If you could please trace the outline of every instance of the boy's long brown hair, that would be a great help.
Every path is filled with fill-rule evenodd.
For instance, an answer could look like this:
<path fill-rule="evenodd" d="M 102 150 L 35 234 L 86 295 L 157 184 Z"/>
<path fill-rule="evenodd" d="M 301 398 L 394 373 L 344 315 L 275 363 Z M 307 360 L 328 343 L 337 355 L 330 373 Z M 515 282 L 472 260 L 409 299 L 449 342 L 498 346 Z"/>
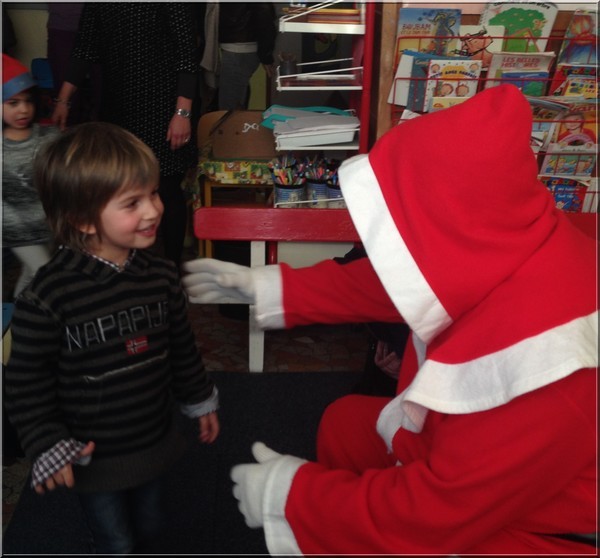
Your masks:
<path fill-rule="evenodd" d="M 133 134 L 113 124 L 101 122 L 90 122 L 73 127 L 48 144 L 37 156 L 34 163 L 34 181 L 56 243 L 83 250 L 86 246 L 86 235 L 79 229 L 87 225 L 94 225 L 100 236 L 102 230 L 100 220 L 101 213 L 112 197 L 124 188 L 152 182 L 159 183 L 159 165 L 151 149 Z"/>

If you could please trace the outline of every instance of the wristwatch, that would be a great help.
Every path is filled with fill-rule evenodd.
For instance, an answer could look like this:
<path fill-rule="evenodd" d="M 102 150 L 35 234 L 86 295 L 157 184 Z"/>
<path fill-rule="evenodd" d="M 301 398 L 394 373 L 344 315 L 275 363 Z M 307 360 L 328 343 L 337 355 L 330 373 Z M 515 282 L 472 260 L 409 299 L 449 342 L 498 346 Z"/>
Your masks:
<path fill-rule="evenodd" d="M 175 112 L 175 114 L 183 117 L 189 119 L 191 118 L 191 112 L 185 109 L 181 108 L 177 108 Z"/>

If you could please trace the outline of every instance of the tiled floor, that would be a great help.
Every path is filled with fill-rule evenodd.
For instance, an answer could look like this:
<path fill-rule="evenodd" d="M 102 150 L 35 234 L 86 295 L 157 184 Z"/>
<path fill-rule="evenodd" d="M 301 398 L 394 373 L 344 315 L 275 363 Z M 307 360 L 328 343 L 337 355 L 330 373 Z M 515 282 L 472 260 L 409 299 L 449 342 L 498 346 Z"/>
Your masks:
<path fill-rule="evenodd" d="M 300 327 L 285 331 L 265 331 L 265 351 L 264 372 L 304 371 L 308 372 L 321 371 L 362 371 L 368 346 L 368 336 L 363 326 L 357 325 L 325 326 L 317 325 Z M 197 342 L 208 370 L 237 371 L 241 372 L 248 371 L 248 321 L 222 315 L 229 309 L 214 305 L 191 305 L 190 310 L 191 323 L 196 335 Z"/>

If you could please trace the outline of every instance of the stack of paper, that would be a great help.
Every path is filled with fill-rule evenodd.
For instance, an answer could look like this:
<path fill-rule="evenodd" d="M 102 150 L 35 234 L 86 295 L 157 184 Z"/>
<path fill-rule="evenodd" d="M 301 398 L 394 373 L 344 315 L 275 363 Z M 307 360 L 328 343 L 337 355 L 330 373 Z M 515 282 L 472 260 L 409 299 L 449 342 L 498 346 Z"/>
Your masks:
<path fill-rule="evenodd" d="M 353 141 L 355 134 L 359 129 L 361 123 L 357 117 L 351 116 L 322 114 L 310 116 L 303 116 L 282 122 L 278 121 L 274 123 L 274 134 L 277 148 L 281 150 L 292 149 L 299 149 L 306 147 L 349 143 Z"/>

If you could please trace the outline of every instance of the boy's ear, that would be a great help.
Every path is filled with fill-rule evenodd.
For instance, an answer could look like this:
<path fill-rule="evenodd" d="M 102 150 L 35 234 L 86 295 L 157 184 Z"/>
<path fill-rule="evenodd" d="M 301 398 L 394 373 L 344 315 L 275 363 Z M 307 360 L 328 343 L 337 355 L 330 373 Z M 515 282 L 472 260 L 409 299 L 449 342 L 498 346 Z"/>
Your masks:
<path fill-rule="evenodd" d="M 79 230 L 83 233 L 89 236 L 92 235 L 96 234 L 97 230 L 94 224 L 81 224 L 77 225 L 78 231 Z"/>

